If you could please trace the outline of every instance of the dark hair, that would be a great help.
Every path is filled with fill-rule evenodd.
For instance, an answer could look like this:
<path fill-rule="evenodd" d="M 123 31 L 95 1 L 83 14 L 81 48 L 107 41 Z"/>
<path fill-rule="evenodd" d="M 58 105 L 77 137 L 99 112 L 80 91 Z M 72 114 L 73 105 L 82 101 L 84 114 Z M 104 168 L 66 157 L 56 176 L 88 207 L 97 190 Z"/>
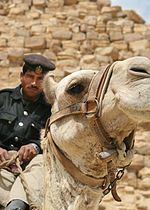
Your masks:
<path fill-rule="evenodd" d="M 29 66 L 26 64 L 24 64 L 23 69 L 23 75 L 25 75 L 25 74 L 28 70 L 33 71 L 35 70 L 33 69 Z"/>
<path fill-rule="evenodd" d="M 23 76 L 25 74 L 28 69 L 27 65 L 25 64 L 24 63 L 23 70 Z"/>

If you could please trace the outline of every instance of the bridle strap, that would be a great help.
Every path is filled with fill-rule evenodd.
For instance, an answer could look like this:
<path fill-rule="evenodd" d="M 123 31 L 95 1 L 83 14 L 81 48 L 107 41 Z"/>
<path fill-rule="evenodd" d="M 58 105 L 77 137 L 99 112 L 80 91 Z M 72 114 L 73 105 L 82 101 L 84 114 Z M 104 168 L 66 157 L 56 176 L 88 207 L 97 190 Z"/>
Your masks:
<path fill-rule="evenodd" d="M 64 117 L 72 115 L 80 114 L 84 114 L 87 118 L 89 122 L 94 129 L 99 138 L 102 147 L 109 148 L 109 147 L 112 149 L 114 145 L 113 144 L 110 137 L 109 136 L 104 129 L 99 118 L 99 112 L 101 112 L 102 101 L 107 88 L 111 76 L 112 70 L 110 67 L 112 65 L 108 65 L 104 71 L 104 73 L 98 72 L 91 82 L 88 97 L 86 102 L 77 103 L 67 107 L 51 115 L 51 116 L 47 121 L 45 131 L 45 138 L 48 132 L 49 135 L 48 138 L 51 146 L 53 150 L 54 154 L 70 175 L 71 175 L 77 180 L 83 184 L 85 184 L 92 187 L 100 187 L 104 190 L 108 184 L 108 182 L 107 177 L 102 178 L 98 179 L 87 175 L 81 172 L 62 152 L 55 143 L 52 138 L 50 130 L 50 126 L 59 119 L 61 119 Z M 117 194 L 116 195 L 116 190 L 115 187 L 112 191 L 113 195 L 116 200 L 119 200 L 119 198 Z"/>
<path fill-rule="evenodd" d="M 88 107 L 90 107 L 89 103 L 93 103 L 94 100 L 98 105 L 97 111 L 92 115 L 87 115 L 87 118 L 89 122 L 94 129 L 96 133 L 100 140 L 102 147 L 106 147 L 109 148 L 109 147 L 113 148 L 114 146 L 112 141 L 111 140 L 111 139 L 107 133 L 104 129 L 100 120 L 101 111 L 102 103 L 103 98 L 109 83 L 110 78 L 112 73 L 112 70 L 111 65 L 108 65 L 104 71 L 104 73 L 98 72 L 92 81 L 89 89 L 90 89 L 87 101 L 88 105 Z M 101 80 L 100 78 L 101 75 Z"/>
<path fill-rule="evenodd" d="M 107 67 L 101 71 L 98 72 L 92 80 L 90 84 L 89 90 L 88 97 L 87 101 L 94 101 L 96 97 L 98 100 L 100 97 L 100 93 L 102 92 L 102 88 L 104 84 L 105 80 L 106 77 L 109 69 L 111 65 L 107 65 L 109 66 L 105 66 Z"/>
<path fill-rule="evenodd" d="M 51 115 L 49 125 L 53 124 L 54 122 L 67 116 L 80 114 L 84 114 L 87 118 L 91 125 L 94 129 L 97 135 L 98 135 L 102 145 L 103 146 L 111 147 L 112 149 L 112 142 L 109 136 L 104 129 L 99 119 L 98 113 L 101 108 L 102 101 L 109 81 L 110 75 L 111 74 L 110 67 L 112 65 L 108 65 L 104 71 L 104 73 L 100 72 L 98 72 L 91 82 L 88 97 L 86 102 L 77 103 L 69 106 Z M 106 79 L 108 81 L 105 83 Z"/>
<path fill-rule="evenodd" d="M 67 107 L 51 115 L 50 120 L 50 125 L 52 124 L 59 119 L 61 119 L 65 117 L 70 115 L 85 114 L 87 113 L 87 104 L 83 102 L 84 103 L 80 102 L 82 103 L 77 103 Z"/>
<path fill-rule="evenodd" d="M 91 187 L 102 187 L 103 190 L 107 185 L 106 180 L 106 178 L 95 178 L 91 176 L 89 176 L 83 173 L 67 158 L 61 151 L 58 147 L 53 140 L 50 131 L 48 134 L 48 138 L 52 149 L 55 155 L 60 162 L 67 171 L 73 177 L 81 183 L 87 185 Z"/>
<path fill-rule="evenodd" d="M 115 147 L 112 142 L 111 139 L 107 133 L 104 129 L 100 120 L 99 112 L 101 112 L 102 101 L 111 76 L 112 70 L 111 65 L 108 65 L 104 71 L 103 73 L 99 72 L 96 75 L 92 80 L 90 86 L 88 95 L 87 100 L 86 102 L 77 103 L 67 107 L 51 115 L 47 122 L 45 132 L 45 136 L 47 135 L 48 129 L 53 123 L 67 116 L 73 115 L 84 114 L 87 118 L 91 126 L 99 138 L 101 145 L 101 149 L 105 148 L 109 149 L 107 148 L 115 149 Z"/>

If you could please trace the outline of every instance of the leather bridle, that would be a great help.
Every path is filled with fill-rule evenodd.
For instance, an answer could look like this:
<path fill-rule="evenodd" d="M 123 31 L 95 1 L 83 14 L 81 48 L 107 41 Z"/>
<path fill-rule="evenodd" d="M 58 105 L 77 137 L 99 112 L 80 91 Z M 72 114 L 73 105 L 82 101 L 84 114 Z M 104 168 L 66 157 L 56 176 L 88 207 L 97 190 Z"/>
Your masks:
<path fill-rule="evenodd" d="M 50 126 L 55 122 L 65 117 L 72 115 L 76 115 L 83 114 L 85 115 L 94 131 L 99 138 L 101 146 L 101 148 L 110 149 L 116 149 L 116 148 L 112 140 L 104 129 L 100 120 L 100 116 L 102 107 L 102 102 L 107 89 L 109 84 L 110 79 L 112 74 L 112 70 L 111 65 L 108 65 L 104 70 L 103 72 L 98 72 L 93 78 L 90 84 L 87 100 L 84 102 L 80 102 L 69 106 L 51 115 L 51 116 L 47 121 L 45 132 L 45 137 L 48 133 L 49 142 L 54 154 L 68 172 L 69 173 L 77 180 L 83 184 L 90 185 L 88 186 L 95 187 L 100 187 L 105 190 L 107 186 L 108 186 L 107 177 L 102 178 L 98 178 L 92 177 L 82 173 L 63 153 L 58 147 L 53 140 L 51 134 L 50 130 Z M 116 195 L 116 191 L 114 191 L 114 198 L 119 201 L 120 201 L 117 194 Z M 115 154 L 116 156 L 116 151 Z"/>
<path fill-rule="evenodd" d="M 97 73 L 93 79 L 92 80 L 90 84 L 87 100 L 84 102 L 80 102 L 69 106 L 51 115 L 49 123 L 49 127 L 50 126 L 55 122 L 67 116 L 71 115 L 84 114 L 90 123 L 90 124 L 94 129 L 96 133 L 99 137 L 99 139 L 101 142 L 102 147 L 114 148 L 113 142 L 103 127 L 100 120 L 100 116 L 99 116 L 101 112 L 102 102 L 103 98 L 109 83 L 109 80 L 111 76 L 112 72 L 112 68 L 109 67 L 112 65 L 108 65 L 105 69 L 103 73 L 101 71 Z"/>

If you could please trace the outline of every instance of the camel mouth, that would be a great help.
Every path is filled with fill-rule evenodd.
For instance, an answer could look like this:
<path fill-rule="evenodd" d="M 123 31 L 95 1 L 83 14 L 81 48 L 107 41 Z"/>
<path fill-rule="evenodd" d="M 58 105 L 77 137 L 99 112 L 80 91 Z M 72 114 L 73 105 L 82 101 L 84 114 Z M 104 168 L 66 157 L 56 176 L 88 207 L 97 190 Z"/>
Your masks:
<path fill-rule="evenodd" d="M 133 123 L 148 122 L 150 122 L 150 96 L 149 94 L 146 98 L 144 94 L 138 99 L 137 95 L 132 95 L 130 94 L 128 95 L 124 93 L 121 96 L 121 93 L 117 93 L 116 95 L 114 91 L 115 97 L 115 103 L 119 110 L 125 114 Z M 138 103 L 135 103 L 135 101 L 138 101 Z M 141 92 L 137 93 L 140 94 L 140 93 Z"/>
<path fill-rule="evenodd" d="M 123 142 L 125 143 L 126 147 L 126 149 L 127 151 L 133 148 L 134 144 L 134 136 L 135 130 L 132 130 L 130 134 L 126 137 L 124 138 Z"/>

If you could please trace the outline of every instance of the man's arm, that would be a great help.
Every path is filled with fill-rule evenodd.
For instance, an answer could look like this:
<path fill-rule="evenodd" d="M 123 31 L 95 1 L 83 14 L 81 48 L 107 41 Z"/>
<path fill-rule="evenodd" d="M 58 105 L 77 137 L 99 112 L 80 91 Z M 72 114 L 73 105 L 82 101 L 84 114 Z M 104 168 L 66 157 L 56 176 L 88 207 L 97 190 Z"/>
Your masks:
<path fill-rule="evenodd" d="M 8 151 L 0 147 L 0 163 L 1 163 L 10 159 L 10 155 L 9 155 Z"/>

